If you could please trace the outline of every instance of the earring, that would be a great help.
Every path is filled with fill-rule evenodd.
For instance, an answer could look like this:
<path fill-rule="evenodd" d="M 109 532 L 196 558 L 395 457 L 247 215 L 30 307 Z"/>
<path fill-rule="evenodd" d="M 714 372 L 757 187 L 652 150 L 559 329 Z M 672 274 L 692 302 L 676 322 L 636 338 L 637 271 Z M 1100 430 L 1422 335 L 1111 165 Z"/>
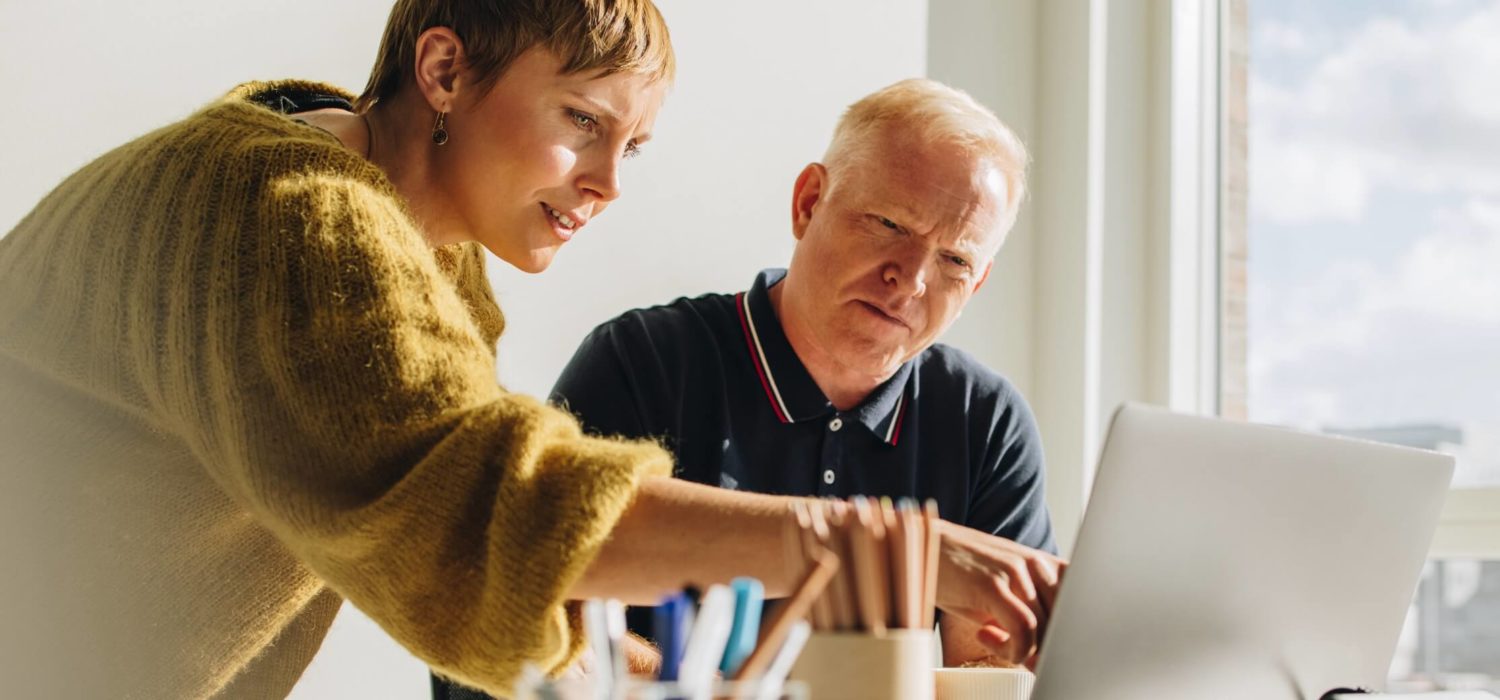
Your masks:
<path fill-rule="evenodd" d="M 432 141 L 439 146 L 446 144 L 450 138 L 445 128 L 445 122 L 446 112 L 439 112 L 434 125 L 432 133 Z"/>

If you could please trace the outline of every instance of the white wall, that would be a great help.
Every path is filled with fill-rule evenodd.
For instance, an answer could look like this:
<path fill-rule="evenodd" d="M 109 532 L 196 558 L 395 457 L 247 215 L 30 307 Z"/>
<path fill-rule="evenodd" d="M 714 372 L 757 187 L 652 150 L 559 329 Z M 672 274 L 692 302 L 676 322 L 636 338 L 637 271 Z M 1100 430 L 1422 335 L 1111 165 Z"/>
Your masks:
<path fill-rule="evenodd" d="M 928 76 L 964 90 L 998 115 L 1034 152 L 1040 127 L 1036 121 L 1037 69 L 1037 9 L 1035 0 L 939 0 L 930 4 L 928 35 Z M 1019 218 L 998 255 L 989 279 L 945 337 L 944 342 L 966 349 L 1013 381 L 1024 395 L 1032 399 L 1034 383 L 1033 337 L 1036 239 L 1041 233 L 1037 228 L 1033 202 L 1024 201 Z"/>
<path fill-rule="evenodd" d="M 205 3 L 186 0 L 148 0 L 124 3 L 101 0 L 51 0 L 47 2 L 0 2 L 0 83 L 5 89 L 4 109 L 0 109 L 0 232 L 8 232 L 35 203 L 68 174 L 107 150 L 211 102 L 240 81 L 277 77 L 313 77 L 357 90 L 362 88 L 384 24 L 384 10 L 371 11 L 372 3 L 355 0 L 325 0 L 315 3 L 275 0 L 238 3 Z"/>
<path fill-rule="evenodd" d="M 657 137 L 624 174 L 627 195 L 569 245 L 545 276 L 526 276 L 495 263 L 490 270 L 510 325 L 499 350 L 502 381 L 515 390 L 544 394 L 582 336 L 594 325 L 628 308 L 668 301 L 676 296 L 744 289 L 758 269 L 787 261 L 792 241 L 787 224 L 792 180 L 805 163 L 819 158 L 840 110 L 859 96 L 901 78 L 922 75 L 925 69 L 927 0 L 761 0 L 751 4 L 690 0 L 659 0 L 673 31 L 681 67 L 677 84 L 657 124 Z M 246 78 L 300 77 L 324 80 L 356 90 L 362 86 L 385 19 L 386 4 L 346 0 L 210 3 L 164 0 L 118 3 L 99 0 L 54 0 L 48 3 L 0 2 L 0 81 L 8 97 L 0 114 L 0 232 L 8 231 L 47 191 L 69 173 L 110 148 L 198 108 Z M 426 697 L 425 668 L 384 636 L 372 623 L 347 607 L 293 697 Z"/>
<path fill-rule="evenodd" d="M 1094 445 L 1100 366 L 1101 239 L 1102 81 L 1096 24 L 1104 0 L 940 0 L 932 3 L 929 49 L 931 75 L 966 90 L 993 109 L 1023 137 L 1031 153 L 1030 192 L 1017 225 L 996 263 L 995 279 L 972 303 L 949 340 L 974 351 L 1017 383 L 1035 410 L 1046 446 L 1049 504 L 1060 550 L 1068 553 L 1082 515 Z"/>
<path fill-rule="evenodd" d="M 1023 134 L 1033 157 L 1030 200 L 996 267 L 1000 278 L 975 299 L 948 340 L 974 351 L 1015 380 L 1030 399 L 1043 432 L 1047 455 L 1048 499 L 1060 548 L 1067 554 L 1080 524 L 1099 448 L 1115 407 L 1124 400 L 1148 401 L 1191 412 L 1212 412 L 1215 394 L 1216 182 L 1215 64 L 1204 59 L 1216 50 L 1214 4 L 1195 0 L 933 0 L 929 30 L 930 74 L 971 92 Z"/>

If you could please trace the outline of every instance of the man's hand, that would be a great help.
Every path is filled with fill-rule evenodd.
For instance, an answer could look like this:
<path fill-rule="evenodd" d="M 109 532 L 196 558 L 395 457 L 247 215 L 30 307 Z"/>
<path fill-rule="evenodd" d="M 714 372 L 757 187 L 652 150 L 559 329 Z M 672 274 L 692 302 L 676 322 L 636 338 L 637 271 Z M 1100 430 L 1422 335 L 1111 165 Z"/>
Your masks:
<path fill-rule="evenodd" d="M 946 614 L 959 616 L 978 626 L 977 641 L 989 650 L 994 659 L 1004 664 L 1034 666 L 1066 564 L 1063 559 L 976 530 L 939 520 L 942 538 L 937 604 Z"/>

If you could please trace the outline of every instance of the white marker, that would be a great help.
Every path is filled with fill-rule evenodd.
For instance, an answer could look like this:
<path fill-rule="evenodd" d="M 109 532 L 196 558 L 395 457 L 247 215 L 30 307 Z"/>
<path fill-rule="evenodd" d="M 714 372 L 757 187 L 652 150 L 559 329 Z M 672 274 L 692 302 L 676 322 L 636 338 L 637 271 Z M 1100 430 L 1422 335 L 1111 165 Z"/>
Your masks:
<path fill-rule="evenodd" d="M 713 585 L 704 596 L 691 631 L 679 674 L 679 684 L 686 692 L 694 694 L 707 693 L 712 683 L 715 671 L 720 664 L 732 628 L 735 605 L 735 595 L 727 585 Z"/>
<path fill-rule="evenodd" d="M 795 623 L 789 631 L 785 642 L 777 653 L 767 671 L 760 681 L 759 691 L 754 700 L 775 700 L 780 697 L 785 680 L 810 636 L 811 628 L 810 624 L 804 620 Z"/>

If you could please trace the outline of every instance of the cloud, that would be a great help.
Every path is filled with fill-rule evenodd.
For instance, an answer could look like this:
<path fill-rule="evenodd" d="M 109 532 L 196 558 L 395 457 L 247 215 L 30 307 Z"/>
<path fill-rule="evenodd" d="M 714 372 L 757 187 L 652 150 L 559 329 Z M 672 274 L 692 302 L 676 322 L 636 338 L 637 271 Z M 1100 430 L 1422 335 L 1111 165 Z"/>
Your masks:
<path fill-rule="evenodd" d="M 1277 223 L 1358 220 L 1381 187 L 1427 192 L 1449 190 L 1471 195 L 1500 195 L 1500 93 L 1494 83 L 1500 68 L 1500 0 L 1493 0 L 1464 12 L 1419 23 L 1377 18 L 1363 23 L 1325 49 L 1315 45 L 1327 41 L 1275 23 L 1257 42 L 1256 49 L 1320 56 L 1311 70 L 1278 82 L 1255 68 L 1257 56 L 1250 56 L 1251 205 L 1256 219 Z"/>
<path fill-rule="evenodd" d="M 1302 284 L 1279 287 L 1259 283 L 1251 288 L 1250 366 L 1251 414 L 1258 420 L 1315 428 L 1331 425 L 1374 425 L 1434 420 L 1453 423 L 1478 422 L 1490 424 L 1489 432 L 1500 432 L 1500 253 L 1500 199 L 1472 199 L 1461 206 L 1434 214 L 1434 232 L 1418 239 L 1400 257 L 1382 266 L 1364 259 L 1334 262 L 1318 277 Z"/>
<path fill-rule="evenodd" d="M 1367 427 L 1434 422 L 1461 428 L 1465 443 L 1454 451 L 1460 464 L 1455 483 L 1461 486 L 1500 485 L 1500 198 L 1475 198 L 1432 214 L 1432 232 L 1415 240 L 1401 255 L 1383 264 L 1367 259 L 1339 259 L 1307 282 L 1279 287 L 1256 280 L 1250 291 L 1250 415 L 1256 420 L 1316 430 L 1331 427 Z"/>
<path fill-rule="evenodd" d="M 1288 23 L 1267 19 L 1256 23 L 1255 30 L 1256 49 L 1264 48 L 1283 53 L 1299 53 L 1308 49 L 1311 42 L 1306 32 L 1301 28 Z"/>
<path fill-rule="evenodd" d="M 1445 211 L 1438 216 L 1446 231 L 1420 239 L 1401 264 L 1396 291 L 1398 298 L 1390 298 L 1391 290 L 1387 290 L 1384 302 L 1391 307 L 1455 323 L 1486 327 L 1500 327 L 1500 266 L 1500 204 L 1472 200 L 1459 217 Z M 1500 363 L 1500 347 L 1496 347 L 1496 358 Z"/>

